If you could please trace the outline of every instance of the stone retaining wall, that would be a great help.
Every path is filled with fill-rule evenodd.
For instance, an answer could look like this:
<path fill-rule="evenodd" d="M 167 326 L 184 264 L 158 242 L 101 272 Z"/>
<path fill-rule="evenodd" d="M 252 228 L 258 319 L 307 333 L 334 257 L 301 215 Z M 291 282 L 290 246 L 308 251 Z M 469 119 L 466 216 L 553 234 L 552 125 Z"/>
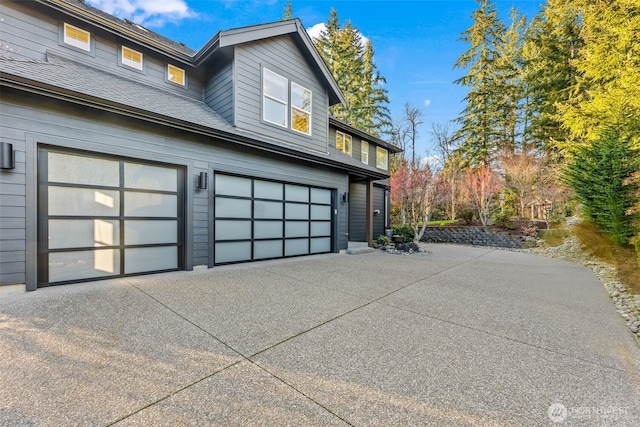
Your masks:
<path fill-rule="evenodd" d="M 483 246 L 514 248 L 523 248 L 523 242 L 520 238 L 511 236 L 507 234 L 480 227 L 431 227 L 426 229 L 422 240 L 426 242 L 437 243 L 448 243 Z"/>

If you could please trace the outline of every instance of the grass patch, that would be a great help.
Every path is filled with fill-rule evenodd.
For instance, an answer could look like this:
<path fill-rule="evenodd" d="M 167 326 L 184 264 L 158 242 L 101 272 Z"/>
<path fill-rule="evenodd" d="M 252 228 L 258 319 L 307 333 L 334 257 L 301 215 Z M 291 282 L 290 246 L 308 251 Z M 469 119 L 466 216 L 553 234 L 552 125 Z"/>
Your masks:
<path fill-rule="evenodd" d="M 640 294 L 640 267 L 638 264 L 635 249 L 631 246 L 620 246 L 615 244 L 604 234 L 596 228 L 593 224 L 584 221 L 576 225 L 575 232 L 580 241 L 594 256 L 606 262 L 615 266 L 620 279 L 634 294 Z"/>
<path fill-rule="evenodd" d="M 441 226 L 455 224 L 459 221 L 457 220 L 432 220 L 434 221 L 429 221 L 428 224 L 430 226 Z"/>
<path fill-rule="evenodd" d="M 556 247 L 561 245 L 564 241 L 564 237 L 549 235 L 550 236 L 546 236 L 542 237 L 542 239 L 548 247 Z"/>

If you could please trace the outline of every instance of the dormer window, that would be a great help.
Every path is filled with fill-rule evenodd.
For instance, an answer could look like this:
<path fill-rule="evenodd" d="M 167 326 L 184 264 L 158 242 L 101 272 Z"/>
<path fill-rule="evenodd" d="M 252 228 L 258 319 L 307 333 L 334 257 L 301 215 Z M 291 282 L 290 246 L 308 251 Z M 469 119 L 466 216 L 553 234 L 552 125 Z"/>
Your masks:
<path fill-rule="evenodd" d="M 64 23 L 64 43 L 77 48 L 90 52 L 91 50 L 91 37 L 90 33 L 86 31 L 66 23 Z"/>
<path fill-rule="evenodd" d="M 288 127 L 287 120 L 288 90 L 288 80 L 285 78 L 265 68 L 263 74 L 263 91 L 264 97 L 263 108 L 263 117 L 265 121 L 284 127 Z"/>
<path fill-rule="evenodd" d="M 380 169 L 387 170 L 388 168 L 388 151 L 385 149 L 381 147 L 376 147 L 376 167 Z"/>
<path fill-rule="evenodd" d="M 307 135 L 311 135 L 312 123 L 312 91 L 264 67 L 263 72 L 263 121 L 296 131 Z"/>
<path fill-rule="evenodd" d="M 292 90 L 292 98 L 291 102 L 292 106 L 291 111 L 291 117 L 292 129 L 303 133 L 309 135 L 311 134 L 311 122 L 312 92 L 309 90 L 297 84 L 292 82 L 291 86 Z"/>
<path fill-rule="evenodd" d="M 346 154 L 351 156 L 352 152 L 352 136 L 338 131 L 336 133 L 336 148 Z"/>
<path fill-rule="evenodd" d="M 185 70 L 182 69 L 174 66 L 170 64 L 168 64 L 167 75 L 168 80 L 174 83 L 184 86 L 185 84 Z"/>
<path fill-rule="evenodd" d="M 122 64 L 139 70 L 143 70 L 143 54 L 127 47 L 122 46 L 121 53 L 121 60 Z"/>
<path fill-rule="evenodd" d="M 369 162 L 369 143 L 366 141 L 362 141 L 361 146 L 361 159 L 362 163 L 368 164 Z"/>

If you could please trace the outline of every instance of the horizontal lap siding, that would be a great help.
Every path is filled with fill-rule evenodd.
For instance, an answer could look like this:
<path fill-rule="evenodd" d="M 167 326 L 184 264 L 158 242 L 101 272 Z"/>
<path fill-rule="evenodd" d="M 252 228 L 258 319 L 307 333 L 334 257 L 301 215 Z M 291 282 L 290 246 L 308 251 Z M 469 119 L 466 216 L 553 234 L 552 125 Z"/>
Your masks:
<path fill-rule="evenodd" d="M 311 65 L 303 56 L 291 37 L 280 37 L 257 42 L 236 46 L 235 61 L 236 114 L 235 123 L 237 127 L 259 133 L 275 139 L 282 140 L 325 153 L 327 148 L 328 97 L 325 89 L 311 69 Z M 288 129 L 262 122 L 262 67 L 266 67 L 288 79 L 305 87 L 312 91 L 312 136 L 309 137 Z"/>
<path fill-rule="evenodd" d="M 373 209 L 381 212 L 373 217 L 373 237 L 374 241 L 378 236 L 385 234 L 385 217 L 386 213 L 385 210 L 385 189 L 381 187 L 374 186 L 373 191 Z"/>
<path fill-rule="evenodd" d="M 349 241 L 362 242 L 367 241 L 366 230 L 366 185 L 362 184 L 350 184 L 349 202 Z"/>
<path fill-rule="evenodd" d="M 207 76 L 207 82 L 204 94 L 204 101 L 215 111 L 230 123 L 233 124 L 234 119 L 233 104 L 233 67 L 231 61 L 217 69 L 212 69 Z"/>
<path fill-rule="evenodd" d="M 0 217 L 3 229 L 0 233 L 0 271 L 0 284 L 25 283 L 25 229 L 30 222 L 35 222 L 35 212 L 26 212 L 25 161 L 28 141 L 94 152 L 187 166 L 187 179 L 191 184 L 190 192 L 192 199 L 188 204 L 192 242 L 190 249 L 194 265 L 208 264 L 210 236 L 209 221 L 209 194 L 212 190 L 203 191 L 195 188 L 196 177 L 201 172 L 221 171 L 292 182 L 334 189 L 340 194 L 348 191 L 348 178 L 345 174 L 280 160 L 271 159 L 260 153 L 244 147 L 237 147 L 208 138 L 192 135 L 107 113 L 93 114 L 95 110 L 77 108 L 64 103 L 35 96 L 20 94 L 15 90 L 3 90 L 2 107 L 0 111 L 0 129 L 4 141 L 13 143 L 17 158 L 16 170 L 1 172 L 0 179 L 2 186 L 0 200 Z M 346 248 L 346 204 L 338 203 L 339 249 Z M 35 155 L 35 145 L 30 151 Z"/>
<path fill-rule="evenodd" d="M 71 48 L 60 42 L 60 33 L 61 21 L 34 10 L 25 8 L 18 2 L 0 2 L 0 16 L 3 20 L 2 24 L 1 39 L 3 54 L 12 57 L 28 58 L 42 61 L 47 59 L 47 50 L 57 52 L 100 69 L 134 80 L 157 86 L 169 91 L 202 100 L 202 84 L 190 70 L 186 68 L 187 84 L 185 88 L 166 81 L 167 71 L 167 62 L 162 58 L 157 58 L 132 43 L 124 42 L 125 46 L 144 52 L 144 73 L 119 65 L 120 46 L 118 42 L 98 36 L 88 25 L 69 20 L 68 23 L 90 32 L 94 45 L 93 53 L 87 53 Z M 185 68 L 183 64 L 173 63 L 178 67 Z"/>

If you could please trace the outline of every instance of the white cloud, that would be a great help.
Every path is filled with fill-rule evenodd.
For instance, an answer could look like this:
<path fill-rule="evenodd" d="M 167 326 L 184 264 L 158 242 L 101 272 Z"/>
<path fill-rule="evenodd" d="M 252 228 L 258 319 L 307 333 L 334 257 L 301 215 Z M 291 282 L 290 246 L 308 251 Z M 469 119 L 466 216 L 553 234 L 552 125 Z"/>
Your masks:
<path fill-rule="evenodd" d="M 431 100 L 429 99 L 425 99 L 423 103 L 424 107 L 429 107 L 431 103 Z"/>
<path fill-rule="evenodd" d="M 190 9 L 184 0 L 87 0 L 88 3 L 97 8 L 117 17 L 130 20 L 141 25 L 152 27 L 162 26 L 166 21 L 178 21 L 183 19 L 197 17 L 196 13 Z"/>
<path fill-rule="evenodd" d="M 320 37 L 321 32 L 325 30 L 327 28 L 326 27 L 325 23 L 318 23 L 307 29 L 306 30 L 309 35 L 312 39 L 316 39 Z M 359 34 L 361 38 L 361 44 L 363 48 L 365 48 L 367 43 L 370 40 L 361 33 L 359 33 Z"/>

